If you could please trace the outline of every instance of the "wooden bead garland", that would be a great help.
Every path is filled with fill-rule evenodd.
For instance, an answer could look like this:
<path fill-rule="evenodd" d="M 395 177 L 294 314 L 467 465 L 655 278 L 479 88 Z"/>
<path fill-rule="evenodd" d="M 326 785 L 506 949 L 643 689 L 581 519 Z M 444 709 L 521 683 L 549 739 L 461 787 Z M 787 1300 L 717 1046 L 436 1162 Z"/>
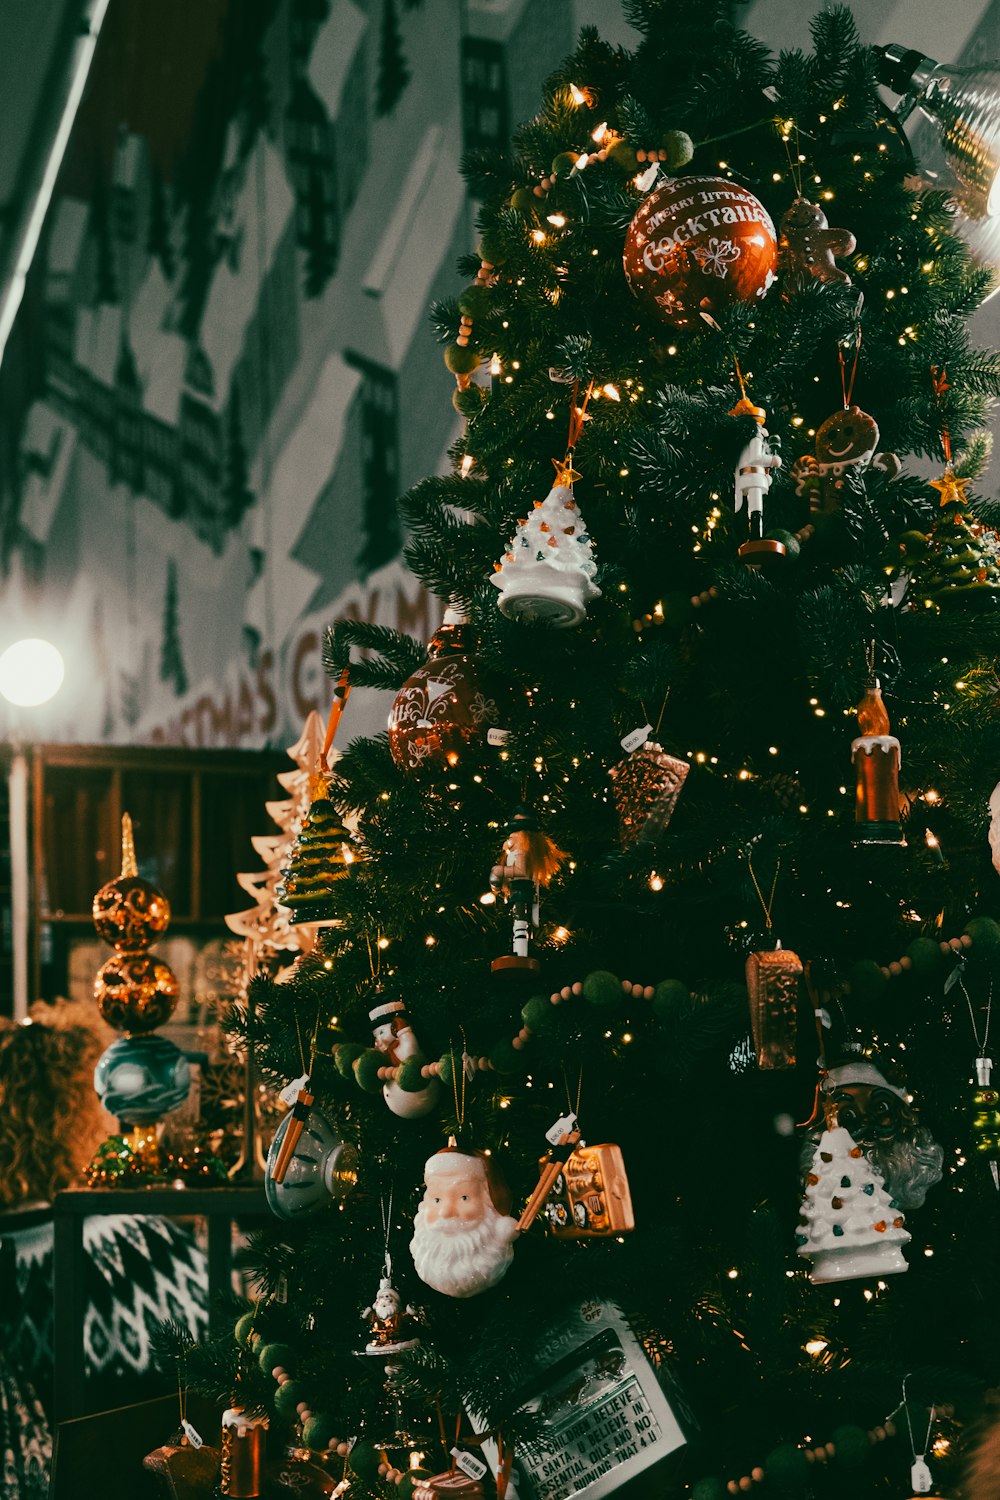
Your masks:
<path fill-rule="evenodd" d="M 749 1473 L 725 1482 L 725 1487 L 728 1494 L 735 1495 L 747 1493 L 766 1479 L 766 1468 L 758 1464 Z M 836 1444 L 832 1441 L 814 1446 L 798 1445 L 808 1464 L 825 1464 L 836 1457 Z M 896 1426 L 890 1419 L 866 1431 L 866 1435 L 870 1445 L 874 1445 L 896 1435 Z"/>

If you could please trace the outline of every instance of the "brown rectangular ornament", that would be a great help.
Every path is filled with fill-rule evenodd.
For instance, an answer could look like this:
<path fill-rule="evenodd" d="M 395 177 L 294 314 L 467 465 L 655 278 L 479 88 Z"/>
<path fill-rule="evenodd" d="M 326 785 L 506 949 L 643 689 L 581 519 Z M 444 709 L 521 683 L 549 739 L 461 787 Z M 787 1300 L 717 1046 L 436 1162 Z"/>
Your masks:
<path fill-rule="evenodd" d="M 802 962 L 794 952 L 779 947 L 773 950 L 753 953 L 746 960 L 746 980 L 749 998 L 750 1019 L 758 1066 L 762 1069 L 779 1069 L 795 1067 L 798 991 L 803 969 Z"/>

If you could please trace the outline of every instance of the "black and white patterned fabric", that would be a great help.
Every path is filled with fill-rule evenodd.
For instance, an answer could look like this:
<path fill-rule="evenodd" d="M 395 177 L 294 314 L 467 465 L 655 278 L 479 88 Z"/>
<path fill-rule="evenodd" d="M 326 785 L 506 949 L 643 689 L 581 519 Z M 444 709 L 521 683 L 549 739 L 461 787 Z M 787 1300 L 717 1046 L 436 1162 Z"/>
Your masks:
<path fill-rule="evenodd" d="M 207 1327 L 207 1263 L 190 1226 L 154 1216 L 114 1215 L 88 1218 L 84 1223 L 86 1313 L 84 1318 L 83 1357 L 91 1409 L 107 1409 L 162 1393 L 165 1381 L 153 1368 L 151 1336 L 155 1326 L 169 1319 L 187 1327 L 197 1338 Z M 53 1375 L 53 1228 L 51 1219 L 7 1232 L 0 1239 L 0 1351 L 0 1495 L 6 1500 L 40 1500 L 47 1492 L 52 1443 L 46 1412 L 51 1410 Z"/>

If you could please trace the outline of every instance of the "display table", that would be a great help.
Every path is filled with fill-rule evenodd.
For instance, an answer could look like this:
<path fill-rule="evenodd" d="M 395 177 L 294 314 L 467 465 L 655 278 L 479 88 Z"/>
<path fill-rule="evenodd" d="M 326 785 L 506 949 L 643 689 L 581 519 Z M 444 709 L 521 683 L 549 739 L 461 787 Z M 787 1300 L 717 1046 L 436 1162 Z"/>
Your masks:
<path fill-rule="evenodd" d="M 232 1266 L 232 1224 L 237 1221 L 268 1216 L 263 1184 L 192 1189 L 163 1187 L 140 1189 L 70 1189 L 56 1194 L 53 1202 L 54 1224 L 54 1276 L 55 1366 L 54 1415 L 58 1423 L 87 1413 L 84 1369 L 83 1226 L 86 1218 L 99 1215 L 145 1215 L 172 1218 L 202 1217 L 207 1221 L 209 1318 L 212 1333 L 220 1329 L 216 1294 L 230 1289 Z M 223 1324 L 228 1322 L 228 1313 L 222 1313 Z"/>

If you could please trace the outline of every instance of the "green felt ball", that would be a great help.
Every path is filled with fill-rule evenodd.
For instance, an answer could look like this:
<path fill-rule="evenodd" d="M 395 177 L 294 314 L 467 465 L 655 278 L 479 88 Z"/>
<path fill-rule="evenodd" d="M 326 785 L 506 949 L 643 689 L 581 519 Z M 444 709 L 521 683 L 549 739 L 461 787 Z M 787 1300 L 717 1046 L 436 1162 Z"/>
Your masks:
<path fill-rule="evenodd" d="M 234 1331 L 236 1343 L 241 1347 L 247 1347 L 253 1330 L 256 1313 L 251 1310 L 242 1314 L 236 1322 Z"/>
<path fill-rule="evenodd" d="M 666 979 L 656 985 L 651 1003 L 653 1013 L 660 1021 L 675 1017 L 690 1001 L 691 993 L 687 985 L 677 979 Z"/>
<path fill-rule="evenodd" d="M 725 1481 L 716 1476 L 709 1476 L 698 1481 L 691 1490 L 691 1500 L 727 1500 L 727 1490 Z"/>
<path fill-rule="evenodd" d="M 860 960 L 851 966 L 849 977 L 852 996 L 862 1002 L 874 1002 L 880 998 L 888 982 L 879 965 L 873 960 Z"/>
<path fill-rule="evenodd" d="M 500 235 L 497 231 L 488 229 L 481 232 L 478 250 L 480 258 L 492 266 L 501 266 L 507 258 L 507 253 Z"/>
<path fill-rule="evenodd" d="M 444 361 L 448 369 L 454 374 L 473 374 L 480 364 L 480 354 L 471 346 L 461 346 L 457 344 L 447 345 L 444 351 Z"/>
<path fill-rule="evenodd" d="M 616 141 L 608 150 L 608 158 L 626 172 L 633 172 L 638 167 L 638 162 L 635 149 L 625 141 Z"/>
<path fill-rule="evenodd" d="M 481 285 L 469 285 L 460 295 L 458 299 L 458 306 L 461 313 L 473 319 L 486 316 L 491 309 L 491 297 L 488 289 Z"/>
<path fill-rule="evenodd" d="M 964 928 L 964 933 L 972 938 L 977 956 L 995 953 L 1000 949 L 1000 925 L 989 916 L 978 915 L 972 917 Z"/>
<path fill-rule="evenodd" d="M 850 1468 L 858 1467 L 867 1459 L 870 1447 L 866 1432 L 859 1425 L 845 1424 L 836 1428 L 832 1434 L 832 1440 L 836 1448 L 835 1458 L 837 1463 Z"/>
<path fill-rule="evenodd" d="M 692 160 L 694 152 L 693 140 L 685 131 L 675 129 L 665 131 L 661 139 L 661 148 L 666 152 L 665 166 L 670 170 L 676 170 L 686 165 Z"/>
<path fill-rule="evenodd" d="M 510 206 L 524 218 L 537 218 L 537 205 L 541 200 L 537 199 L 531 188 L 524 187 L 515 191 L 510 200 Z"/>
<path fill-rule="evenodd" d="M 332 1416 L 324 1413 L 315 1413 L 304 1423 L 302 1435 L 304 1444 L 309 1448 L 320 1452 L 325 1451 L 331 1440 L 336 1434 L 336 1424 Z"/>
<path fill-rule="evenodd" d="M 695 609 L 691 602 L 691 596 L 677 591 L 669 591 L 661 597 L 662 617 L 665 624 L 675 628 L 680 628 L 688 623 L 695 613 Z"/>
<path fill-rule="evenodd" d="M 488 1055 L 490 1061 L 497 1072 L 501 1074 L 514 1074 L 525 1070 L 527 1061 L 522 1061 L 523 1053 L 515 1049 L 509 1040 L 501 1040 L 492 1047 Z"/>
<path fill-rule="evenodd" d="M 422 1468 L 406 1469 L 395 1488 L 400 1500 L 409 1500 L 416 1486 L 425 1482 L 430 1476 L 429 1470 Z"/>
<path fill-rule="evenodd" d="M 349 1460 L 350 1467 L 357 1476 L 363 1480 L 374 1481 L 378 1476 L 378 1470 L 381 1460 L 379 1452 L 371 1442 L 362 1440 L 355 1443 L 350 1453 Z"/>
<path fill-rule="evenodd" d="M 790 560 L 797 559 L 801 552 L 801 543 L 796 535 L 785 529 L 773 528 L 766 532 L 767 538 L 778 542 L 784 546 L 786 558 Z"/>
<path fill-rule="evenodd" d="M 359 1086 L 365 1091 L 374 1094 L 380 1092 L 383 1086 L 382 1082 L 378 1076 L 378 1071 L 381 1067 L 386 1066 L 386 1057 L 373 1047 L 365 1050 L 360 1057 L 356 1059 L 353 1070 L 355 1078 Z"/>
<path fill-rule="evenodd" d="M 483 386 L 473 383 L 463 389 L 456 387 L 452 394 L 452 405 L 458 413 L 467 419 L 475 417 L 481 410 L 487 398 L 487 394 Z"/>
<path fill-rule="evenodd" d="M 522 1008 L 521 1014 L 524 1025 L 535 1033 L 542 1033 L 551 1028 L 555 1018 L 554 1013 L 555 1009 L 546 995 L 537 995 L 530 998 Z"/>
<path fill-rule="evenodd" d="M 398 1085 L 404 1092 L 418 1092 L 428 1087 L 428 1079 L 424 1078 L 421 1070 L 423 1065 L 417 1057 L 404 1060 L 400 1067 L 396 1079 Z"/>
<path fill-rule="evenodd" d="M 569 177 L 577 162 L 577 153 L 566 151 L 557 154 L 553 159 L 551 166 L 551 175 L 557 179 L 564 179 Z"/>
<path fill-rule="evenodd" d="M 291 1379 L 286 1382 L 277 1386 L 274 1395 L 274 1408 L 282 1416 L 288 1419 L 294 1419 L 297 1414 L 297 1408 L 300 1403 L 308 1399 L 306 1387 L 301 1380 Z"/>
<path fill-rule="evenodd" d="M 367 1049 L 363 1045 L 356 1043 L 340 1043 L 334 1049 L 334 1063 L 339 1074 L 345 1078 L 352 1077 L 354 1063 L 362 1056 Z"/>
<path fill-rule="evenodd" d="M 808 1461 L 804 1451 L 791 1443 L 778 1445 L 767 1457 L 763 1465 L 768 1481 L 786 1490 L 802 1488 L 807 1482 L 810 1470 Z"/>
<path fill-rule="evenodd" d="M 941 967 L 944 957 L 940 949 L 939 943 L 928 937 L 919 937 L 907 946 L 907 955 L 912 961 L 913 972 L 920 978 L 924 979 L 933 977 Z"/>
<path fill-rule="evenodd" d="M 270 1375 L 276 1367 L 282 1367 L 291 1374 L 291 1366 L 294 1362 L 294 1352 L 288 1344 L 281 1342 L 272 1342 L 262 1345 L 258 1355 L 258 1363 L 260 1368 L 265 1375 Z"/>
<path fill-rule="evenodd" d="M 620 980 L 608 971 L 594 971 L 585 978 L 582 985 L 583 996 L 588 1003 L 599 1009 L 605 1009 L 617 1006 L 622 1002 L 623 994 Z"/>
<path fill-rule="evenodd" d="M 439 1061 L 439 1072 L 438 1076 L 442 1086 L 446 1089 L 451 1088 L 456 1080 L 461 1077 L 461 1055 L 449 1051 L 442 1055 Z"/>

